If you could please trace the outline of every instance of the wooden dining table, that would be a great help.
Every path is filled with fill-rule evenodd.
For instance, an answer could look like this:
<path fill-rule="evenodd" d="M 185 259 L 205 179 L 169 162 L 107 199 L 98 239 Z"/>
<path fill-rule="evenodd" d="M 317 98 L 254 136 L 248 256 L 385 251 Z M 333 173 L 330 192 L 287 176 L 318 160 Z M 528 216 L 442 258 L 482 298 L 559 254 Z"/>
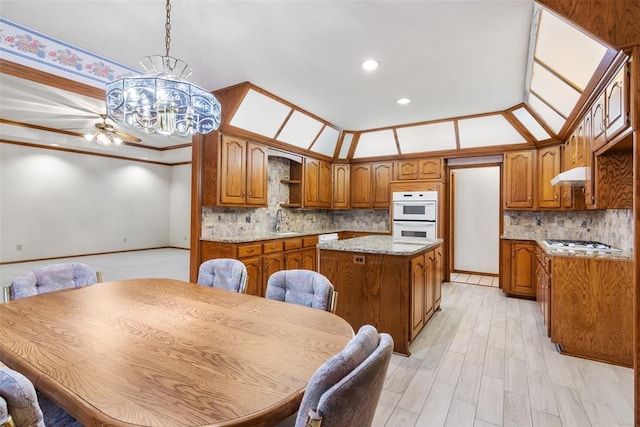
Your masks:
<path fill-rule="evenodd" d="M 86 426 L 189 426 L 272 425 L 296 411 L 308 381 L 316 369 L 342 349 L 353 335 L 352 327 L 342 318 L 325 311 L 170 279 L 133 279 L 101 283 L 89 286 L 44 294 L 0 304 L 0 360 L 27 376 L 39 390 Z"/>

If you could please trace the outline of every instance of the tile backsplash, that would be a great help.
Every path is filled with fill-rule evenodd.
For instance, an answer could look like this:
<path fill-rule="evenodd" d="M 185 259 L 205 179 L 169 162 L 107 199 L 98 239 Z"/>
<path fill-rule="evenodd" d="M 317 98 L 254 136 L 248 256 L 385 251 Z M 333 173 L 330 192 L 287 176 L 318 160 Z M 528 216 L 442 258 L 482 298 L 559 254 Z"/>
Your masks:
<path fill-rule="evenodd" d="M 202 213 L 203 217 L 202 238 L 212 238 L 239 234 L 254 233 L 258 234 L 273 231 L 275 227 L 275 220 L 277 209 L 282 209 L 284 215 L 280 231 L 314 230 L 320 232 L 324 230 L 345 229 L 356 231 L 376 231 L 385 232 L 389 230 L 389 215 L 387 210 L 330 210 L 281 208 L 279 204 L 288 202 L 289 194 L 289 186 L 279 181 L 289 178 L 290 166 L 290 160 L 278 157 L 270 157 L 268 163 L 268 200 L 266 208 L 240 208 L 204 207 Z"/>
<path fill-rule="evenodd" d="M 626 251 L 633 251 L 633 211 L 626 209 L 612 209 L 608 210 L 578 211 L 504 211 L 503 233 L 504 237 L 531 239 L 557 238 L 564 239 L 596 240 Z"/>

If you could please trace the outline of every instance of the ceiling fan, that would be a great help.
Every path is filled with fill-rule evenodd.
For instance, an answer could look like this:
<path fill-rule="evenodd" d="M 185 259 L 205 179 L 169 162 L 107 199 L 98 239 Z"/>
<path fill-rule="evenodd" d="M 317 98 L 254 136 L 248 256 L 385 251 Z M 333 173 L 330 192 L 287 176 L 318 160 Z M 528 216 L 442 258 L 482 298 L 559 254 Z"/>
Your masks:
<path fill-rule="evenodd" d="M 110 124 L 106 123 L 107 114 L 100 114 L 101 122 L 96 122 L 94 125 L 96 129 L 93 133 L 88 133 L 83 136 L 87 141 L 91 141 L 95 140 L 99 145 L 121 145 L 126 140 L 134 142 L 141 142 L 141 139 L 117 130 Z"/>

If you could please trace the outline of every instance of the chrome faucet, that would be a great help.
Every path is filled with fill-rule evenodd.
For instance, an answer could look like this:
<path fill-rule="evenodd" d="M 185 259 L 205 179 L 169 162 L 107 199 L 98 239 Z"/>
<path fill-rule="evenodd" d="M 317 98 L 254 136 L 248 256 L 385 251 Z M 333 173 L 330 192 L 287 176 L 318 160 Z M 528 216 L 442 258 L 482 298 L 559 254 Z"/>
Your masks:
<path fill-rule="evenodd" d="M 275 231 L 276 233 L 280 231 L 283 219 L 283 213 L 282 209 L 278 209 L 276 213 L 275 222 Z"/>

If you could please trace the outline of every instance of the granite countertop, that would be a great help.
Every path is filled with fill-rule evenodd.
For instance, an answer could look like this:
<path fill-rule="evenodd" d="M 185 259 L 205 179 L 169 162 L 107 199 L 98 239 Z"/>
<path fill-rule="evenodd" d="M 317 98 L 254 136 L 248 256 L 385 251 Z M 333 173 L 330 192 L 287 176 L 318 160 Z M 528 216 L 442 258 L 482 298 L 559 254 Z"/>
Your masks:
<path fill-rule="evenodd" d="M 551 256 L 561 256 L 570 257 L 591 258 L 621 260 L 633 260 L 633 253 L 628 251 L 605 252 L 594 250 L 584 251 L 586 250 L 575 250 L 563 248 L 549 248 L 544 242 L 544 240 L 537 237 L 529 236 L 520 236 L 516 237 L 506 236 L 501 236 L 502 239 L 511 240 L 528 240 L 536 242 L 541 249 L 547 254 Z"/>
<path fill-rule="evenodd" d="M 356 238 L 321 243 L 317 245 L 318 249 L 363 253 L 382 254 L 406 256 L 421 253 L 442 244 L 443 239 L 436 239 L 430 242 L 410 242 L 412 243 L 394 241 L 393 236 L 364 236 Z"/>
<path fill-rule="evenodd" d="M 301 237 L 315 235 L 344 232 L 347 231 L 351 232 L 374 233 L 389 233 L 389 231 L 371 230 L 357 230 L 335 229 L 310 229 L 302 231 L 270 232 L 248 232 L 240 234 L 225 236 L 217 236 L 214 238 L 202 238 L 199 240 L 206 241 L 232 243 L 244 243 L 267 240 Z"/>

